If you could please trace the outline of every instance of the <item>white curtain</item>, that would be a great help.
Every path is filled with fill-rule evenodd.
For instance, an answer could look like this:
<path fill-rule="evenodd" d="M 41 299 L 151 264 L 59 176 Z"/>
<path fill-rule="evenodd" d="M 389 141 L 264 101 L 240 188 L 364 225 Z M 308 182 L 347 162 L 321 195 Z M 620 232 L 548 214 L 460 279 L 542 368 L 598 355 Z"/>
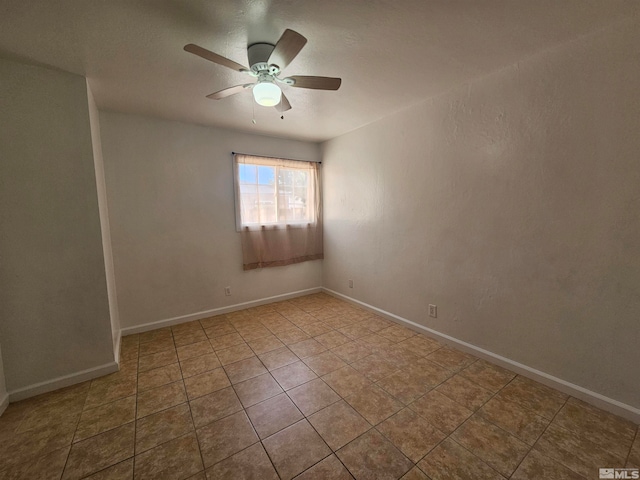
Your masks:
<path fill-rule="evenodd" d="M 234 154 L 234 171 L 236 202 L 236 221 L 241 238 L 243 255 L 243 266 L 244 270 L 285 265 L 323 258 L 323 243 L 320 168 L 319 163 L 238 154 Z"/>

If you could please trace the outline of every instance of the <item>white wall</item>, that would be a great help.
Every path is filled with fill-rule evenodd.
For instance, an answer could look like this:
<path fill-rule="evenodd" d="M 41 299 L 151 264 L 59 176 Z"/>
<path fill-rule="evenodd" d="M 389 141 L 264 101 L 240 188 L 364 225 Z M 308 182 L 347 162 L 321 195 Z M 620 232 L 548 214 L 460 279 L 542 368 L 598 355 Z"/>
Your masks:
<path fill-rule="evenodd" d="M 324 144 L 325 246 L 324 283 L 326 287 L 632 406 L 640 408 L 640 325 L 640 88 L 640 30 L 636 22 L 630 21 L 536 56 Z M 428 317 L 427 304 L 438 304 L 438 319 Z M 347 279 L 354 279 L 354 289 L 347 288 Z"/>
<path fill-rule="evenodd" d="M 268 297 L 322 286 L 322 260 L 281 267 L 243 272 L 240 238 L 235 226 L 232 166 L 232 151 L 315 161 L 320 157 L 319 144 L 285 140 L 120 113 L 100 112 L 101 131 L 120 319 L 123 328 L 131 327 Z M 232 296 L 224 296 L 224 286 L 232 286 Z"/>
<path fill-rule="evenodd" d="M 2 260 L 0 271 L 0 334 L 7 388 L 11 392 L 113 362 L 113 351 L 91 138 L 85 78 L 76 75 L 0 60 L 0 189 L 0 253 Z"/>
<path fill-rule="evenodd" d="M 100 219 L 103 252 L 106 278 L 114 355 L 115 359 L 119 362 L 119 354 L 120 326 L 113 258 L 108 211 L 108 206 L 103 159 L 98 110 L 88 82 L 87 83 L 87 90 L 90 126 L 94 162 Z"/>

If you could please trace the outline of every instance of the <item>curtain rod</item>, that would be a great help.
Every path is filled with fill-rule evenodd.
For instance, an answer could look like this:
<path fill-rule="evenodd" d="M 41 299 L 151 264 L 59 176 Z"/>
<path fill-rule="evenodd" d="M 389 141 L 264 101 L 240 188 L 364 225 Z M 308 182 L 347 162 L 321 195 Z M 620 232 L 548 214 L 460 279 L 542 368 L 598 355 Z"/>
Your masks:
<path fill-rule="evenodd" d="M 274 158 L 291 161 L 301 161 L 321 164 L 323 162 L 319 161 L 314 161 L 295 159 L 286 158 L 269 156 L 263 155 L 249 154 L 238 152 L 232 151 L 231 153 L 234 155 L 238 154 L 241 155 L 253 156 L 257 157 L 266 158 Z"/>

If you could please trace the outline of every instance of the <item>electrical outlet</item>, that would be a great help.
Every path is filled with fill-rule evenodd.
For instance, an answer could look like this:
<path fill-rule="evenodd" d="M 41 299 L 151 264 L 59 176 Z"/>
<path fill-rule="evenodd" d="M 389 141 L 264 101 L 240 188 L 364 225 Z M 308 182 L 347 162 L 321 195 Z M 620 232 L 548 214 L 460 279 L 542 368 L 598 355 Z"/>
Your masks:
<path fill-rule="evenodd" d="M 350 279 L 349 278 L 348 283 L 349 288 L 353 288 L 353 281 L 354 280 Z"/>
<path fill-rule="evenodd" d="M 437 306 L 432 304 L 429 304 L 429 316 L 436 318 L 437 318 Z"/>
<path fill-rule="evenodd" d="M 231 294 L 231 288 L 232 287 L 228 286 L 224 288 L 225 296 L 230 296 Z"/>

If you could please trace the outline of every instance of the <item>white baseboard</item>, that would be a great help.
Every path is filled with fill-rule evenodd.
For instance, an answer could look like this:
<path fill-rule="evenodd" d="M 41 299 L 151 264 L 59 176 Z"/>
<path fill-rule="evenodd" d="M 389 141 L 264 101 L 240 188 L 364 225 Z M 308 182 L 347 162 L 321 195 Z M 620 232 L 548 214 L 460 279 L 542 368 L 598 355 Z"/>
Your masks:
<path fill-rule="evenodd" d="M 11 391 L 8 394 L 10 403 L 62 388 L 106 375 L 112 373 L 116 372 L 120 369 L 118 365 L 115 361 L 107 364 L 49 380 Z"/>
<path fill-rule="evenodd" d="M 592 391 L 518 362 L 502 356 L 416 323 L 368 304 L 323 287 L 323 291 L 331 295 L 364 308 L 392 321 L 403 324 L 413 330 L 427 335 L 456 348 L 486 360 L 586 402 L 597 407 L 627 419 L 637 424 L 640 423 L 640 409 L 634 407 Z"/>
<path fill-rule="evenodd" d="M 0 400 L 0 416 L 2 415 L 8 406 L 9 404 L 9 394 L 7 393 L 5 393 L 3 397 Z"/>
<path fill-rule="evenodd" d="M 122 329 L 118 330 L 116 339 L 114 343 L 114 359 L 118 366 L 120 365 L 120 349 L 121 347 Z"/>
<path fill-rule="evenodd" d="M 135 334 L 166 327 L 223 314 L 258 306 L 272 303 L 315 293 L 323 291 L 322 286 L 308 289 L 293 292 L 241 303 L 224 307 L 209 310 L 147 323 L 140 325 L 124 328 L 121 330 L 122 336 Z"/>

